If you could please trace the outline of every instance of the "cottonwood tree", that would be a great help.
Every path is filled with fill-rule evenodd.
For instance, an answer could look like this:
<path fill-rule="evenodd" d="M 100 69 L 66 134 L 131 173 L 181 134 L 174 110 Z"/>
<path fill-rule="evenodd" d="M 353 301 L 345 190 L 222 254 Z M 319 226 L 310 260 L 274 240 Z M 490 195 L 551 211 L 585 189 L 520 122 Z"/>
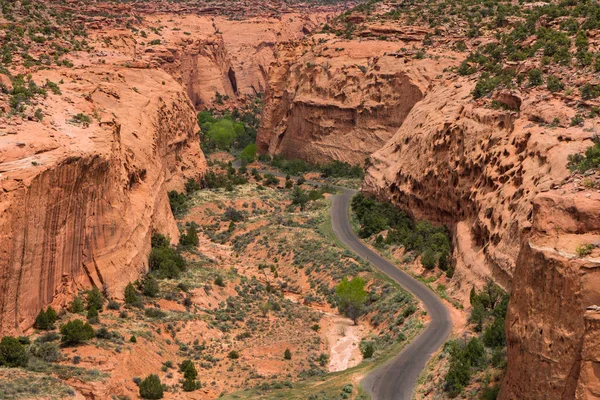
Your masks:
<path fill-rule="evenodd" d="M 336 292 L 338 299 L 338 307 L 340 312 L 352 319 L 356 326 L 359 317 L 363 313 L 368 294 L 364 287 L 366 283 L 364 279 L 358 276 L 357 276 L 350 280 L 346 277 L 336 286 Z"/>

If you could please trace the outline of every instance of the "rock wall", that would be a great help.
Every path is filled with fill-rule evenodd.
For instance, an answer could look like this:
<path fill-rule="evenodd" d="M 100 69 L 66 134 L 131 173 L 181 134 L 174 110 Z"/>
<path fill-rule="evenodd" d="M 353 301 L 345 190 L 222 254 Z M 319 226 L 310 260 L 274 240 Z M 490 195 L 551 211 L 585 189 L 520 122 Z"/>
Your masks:
<path fill-rule="evenodd" d="M 33 77 L 42 83 L 48 78 L 56 82 L 62 79 L 68 83 L 61 85 L 62 96 L 51 95 L 46 102 L 44 123 L 24 120 L 0 140 L 0 185 L 2 189 L 0 200 L 0 306 L 0 334 L 19 333 L 29 328 L 40 308 L 52 304 L 58 307 L 66 305 L 78 290 L 95 286 L 102 288 L 112 297 L 122 297 L 124 287 L 146 270 L 152 232 L 161 231 L 177 241 L 179 233 L 169 207 L 167 189 L 182 189 L 186 177 L 199 177 L 205 169 L 205 161 L 198 142 L 195 112 L 183 89 L 165 72 L 147 69 L 138 70 L 115 67 L 68 72 L 44 71 Z M 93 118 L 90 125 L 74 123 L 72 117 L 81 112 Z"/>
<path fill-rule="evenodd" d="M 444 81 L 436 81 L 421 101 L 415 105 L 394 137 L 372 157 L 362 189 L 382 199 L 390 200 L 417 218 L 424 218 L 449 225 L 454 233 L 456 272 L 453 279 L 456 284 L 455 292 L 468 306 L 468 292 L 473 285 L 479 287 L 489 275 L 512 293 L 506 322 L 508 342 L 508 370 L 500 399 L 550 398 L 574 398 L 576 390 L 583 394 L 590 386 L 589 382 L 577 389 L 580 379 L 597 381 L 592 357 L 581 355 L 586 325 L 584 314 L 587 307 L 600 302 L 596 260 L 577 258 L 575 248 L 582 243 L 596 243 L 599 237 L 597 221 L 598 193 L 574 182 L 567 167 L 567 155 L 580 152 L 590 145 L 592 120 L 587 127 L 570 127 L 569 122 L 575 111 L 565 105 L 560 98 L 540 92 L 525 94 L 504 92 L 496 96 L 496 100 L 512 108 L 517 105 L 521 111 L 509 111 L 484 106 L 489 100 L 468 101 L 474 82 L 458 77 L 446 77 Z M 558 118 L 558 126 L 550 126 L 554 118 Z M 579 374 L 585 368 L 586 376 Z"/>
<path fill-rule="evenodd" d="M 596 372 L 598 367 L 598 330 L 597 313 L 585 312 L 588 307 L 600 304 L 600 264 L 596 252 L 586 257 L 577 257 L 575 248 L 582 243 L 596 243 L 600 233 L 600 220 L 597 212 L 600 196 L 597 192 L 583 193 L 573 188 L 573 184 L 565 184 L 561 189 L 540 194 L 534 201 L 533 224 L 530 234 L 526 236 L 518 258 L 513 282 L 510 306 L 507 318 L 507 334 L 509 366 L 501 395 L 501 399 L 524 398 L 539 398 L 588 399 L 597 398 L 600 379 Z"/>
<path fill-rule="evenodd" d="M 422 99 L 429 86 L 429 82 L 448 65 L 448 61 L 427 62 L 414 59 L 409 55 L 396 53 L 399 43 L 380 41 L 343 40 L 327 38 L 323 35 L 315 35 L 301 44 L 281 45 L 276 62 L 271 65 L 268 88 L 265 99 L 265 107 L 257 140 L 260 153 L 281 154 L 289 158 L 300 158 L 317 164 L 334 159 L 356 164 L 363 164 L 366 158 L 385 144 L 399 128 L 414 105 Z"/>
<path fill-rule="evenodd" d="M 311 14 L 285 13 L 277 18 L 267 17 L 233 20 L 221 17 L 208 17 L 189 15 L 156 15 L 148 16 L 148 22 L 170 20 L 166 23 L 178 29 L 172 31 L 164 30 L 161 37 L 165 44 L 161 46 L 149 46 L 144 49 L 145 54 L 152 57 L 178 80 L 187 90 L 189 96 L 197 108 L 209 108 L 220 104 L 214 104 L 216 92 L 233 100 L 262 93 L 266 90 L 269 65 L 276 59 L 277 44 L 298 40 L 305 36 L 327 19 L 330 13 L 324 12 L 316 12 Z"/>

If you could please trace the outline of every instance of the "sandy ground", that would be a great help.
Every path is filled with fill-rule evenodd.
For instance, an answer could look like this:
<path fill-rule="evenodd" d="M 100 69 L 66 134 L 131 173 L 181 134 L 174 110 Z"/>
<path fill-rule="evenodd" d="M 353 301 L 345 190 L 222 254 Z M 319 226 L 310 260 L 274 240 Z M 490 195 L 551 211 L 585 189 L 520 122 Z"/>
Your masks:
<path fill-rule="evenodd" d="M 362 361 L 362 355 L 359 348 L 360 339 L 366 336 L 366 332 L 363 332 L 364 328 L 353 324 L 352 320 L 337 315 L 327 314 L 331 322 L 327 331 L 327 339 L 330 346 L 330 355 L 329 372 L 335 372 L 342 371 L 357 365 Z"/>

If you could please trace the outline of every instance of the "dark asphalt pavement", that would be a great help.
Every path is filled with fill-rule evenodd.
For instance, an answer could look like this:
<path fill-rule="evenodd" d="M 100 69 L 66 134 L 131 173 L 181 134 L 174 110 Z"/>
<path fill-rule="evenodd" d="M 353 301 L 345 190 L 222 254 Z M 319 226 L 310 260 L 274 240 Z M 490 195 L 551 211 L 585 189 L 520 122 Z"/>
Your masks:
<path fill-rule="evenodd" d="M 363 388 L 371 394 L 373 400 L 410 400 L 418 377 L 433 353 L 445 342 L 452 329 L 452 324 L 448 310 L 444 303 L 427 287 L 396 267 L 378 254 L 367 247 L 355 234 L 350 223 L 349 212 L 351 198 L 357 193 L 355 190 L 334 186 L 343 193 L 334 196 L 330 215 L 334 232 L 340 241 L 359 256 L 387 275 L 418 298 L 424 305 L 428 313 L 430 320 L 425 330 L 397 355 L 383 365 L 369 373 L 362 381 Z M 267 172 L 283 178 L 285 174 L 268 171 L 259 171 L 263 174 Z M 233 163 L 234 168 L 239 168 L 241 164 L 239 160 Z M 306 181 L 310 185 L 319 186 L 320 182 Z"/>
<path fill-rule="evenodd" d="M 401 285 L 405 289 L 415 295 L 424 305 L 427 310 L 430 320 L 424 332 L 416 338 L 399 354 L 382 366 L 369 373 L 362 381 L 363 388 L 372 395 L 373 400 L 411 400 L 416 381 L 432 354 L 445 342 L 451 331 L 452 324 L 448 310 L 444 303 L 428 288 L 423 284 L 402 271 L 370 249 L 356 236 L 351 226 L 349 216 L 349 209 L 351 198 L 356 192 L 349 189 L 343 189 L 343 193 L 334 197 L 331 212 L 331 217 L 333 229 L 338 238 L 350 249 Z"/>

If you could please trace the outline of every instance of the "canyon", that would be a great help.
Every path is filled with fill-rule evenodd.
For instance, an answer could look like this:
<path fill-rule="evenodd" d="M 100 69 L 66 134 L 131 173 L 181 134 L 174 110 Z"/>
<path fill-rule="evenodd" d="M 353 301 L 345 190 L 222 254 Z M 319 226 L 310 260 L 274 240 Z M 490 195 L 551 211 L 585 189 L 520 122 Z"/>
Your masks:
<path fill-rule="evenodd" d="M 435 24 L 440 15 L 411 2 L 399 7 L 394 1 L 369 2 L 351 9 L 354 4 L 309 5 L 295 2 L 173 3 L 164 1 L 113 4 L 64 2 L 59 9 L 72 15 L 71 30 L 82 24 L 86 28 L 85 42 L 64 55 L 65 65 L 31 67 L 26 57 L 17 54 L 11 67 L 0 70 L 0 188 L 0 334 L 18 335 L 30 332 L 40 308 L 66 309 L 81 290 L 99 287 L 109 299 L 122 300 L 125 287 L 148 273 L 152 234 L 161 233 L 178 244 L 182 224 L 196 223 L 211 234 L 211 223 L 229 229 L 214 216 L 225 202 L 244 208 L 241 201 L 228 198 L 194 203 L 196 214 L 181 220 L 173 216 L 167 192 L 184 192 L 189 179 L 200 182 L 218 157 L 207 162 L 200 145 L 197 111 L 208 110 L 226 113 L 258 98 L 265 102 L 255 143 L 260 153 L 324 165 L 334 160 L 365 168 L 360 190 L 405 212 L 412 218 L 447 226 L 452 238 L 452 272 L 443 282 L 466 327 L 472 289 L 482 290 L 490 278 L 511 295 L 505 322 L 507 366 L 497 398 L 591 399 L 600 397 L 600 379 L 598 375 L 600 225 L 598 221 L 600 175 L 594 168 L 581 172 L 568 168 L 575 154 L 582 154 L 597 142 L 599 101 L 582 90 L 593 75 L 591 67 L 553 63 L 540 47 L 525 59 L 501 61 L 502 67 L 493 69 L 475 56 L 497 58 L 495 34 L 508 36 L 527 18 L 517 12 L 498 25 L 479 26 L 475 37 L 458 12 L 447 13 L 445 21 Z M 331 371 L 359 363 L 358 347 L 347 344 L 376 332 L 363 326 L 350 330 L 351 341 L 335 330 L 346 323 L 324 308 L 329 340 L 339 340 L 344 353 L 331 362 Z M 262 257 L 274 257 L 272 248 L 257 250 L 241 262 L 238 254 L 204 242 L 199 246 L 213 261 L 236 265 L 236 286 L 255 276 L 254 263 Z M 262 337 L 261 348 L 242 358 L 261 374 L 278 373 L 284 348 Z M 134 384 L 113 379 L 107 383 L 76 386 L 85 397 L 136 393 Z M 17 74 L 31 74 L 23 84 L 48 90 L 13 108 L 10 98 Z M 282 256 L 279 273 L 298 287 L 286 295 L 297 304 L 299 295 L 318 285 L 294 279 L 293 258 Z M 520 46 L 534 47 L 540 28 L 561 30 L 566 17 L 554 21 L 550 12 L 535 20 L 536 32 L 525 35 Z M 210 308 L 234 293 L 234 283 L 213 295 L 194 289 L 193 300 Z M 230 372 L 223 363 L 209 375 L 216 382 L 198 398 L 217 398 L 227 387 L 219 380 Z M 58 48 L 25 36 L 35 61 L 60 52 Z M 483 76 L 511 69 L 515 74 L 481 96 Z M 550 84 L 537 84 L 533 70 L 559 79 L 564 89 L 550 91 Z M 590 52 L 600 49 L 595 27 L 586 33 Z M 160 344 L 172 358 L 178 353 L 165 332 Z M 222 337 L 214 326 L 196 327 L 207 337 Z M 276 287 L 282 283 L 273 272 L 260 282 Z M 160 368 L 167 358 L 151 357 L 152 368 Z M 273 198 L 258 207 L 274 213 Z M 310 353 L 310 344 L 302 342 L 299 352 Z M 318 337 L 305 323 L 298 329 Z M 578 46 L 574 32 L 569 51 Z M 136 374 L 151 372 L 151 368 L 137 368 Z M 531 4 L 520 11 L 547 6 Z M 472 337 L 465 329 L 456 337 Z M 182 329 L 192 337 L 187 321 Z M 235 389 L 245 388 L 236 380 Z"/>

